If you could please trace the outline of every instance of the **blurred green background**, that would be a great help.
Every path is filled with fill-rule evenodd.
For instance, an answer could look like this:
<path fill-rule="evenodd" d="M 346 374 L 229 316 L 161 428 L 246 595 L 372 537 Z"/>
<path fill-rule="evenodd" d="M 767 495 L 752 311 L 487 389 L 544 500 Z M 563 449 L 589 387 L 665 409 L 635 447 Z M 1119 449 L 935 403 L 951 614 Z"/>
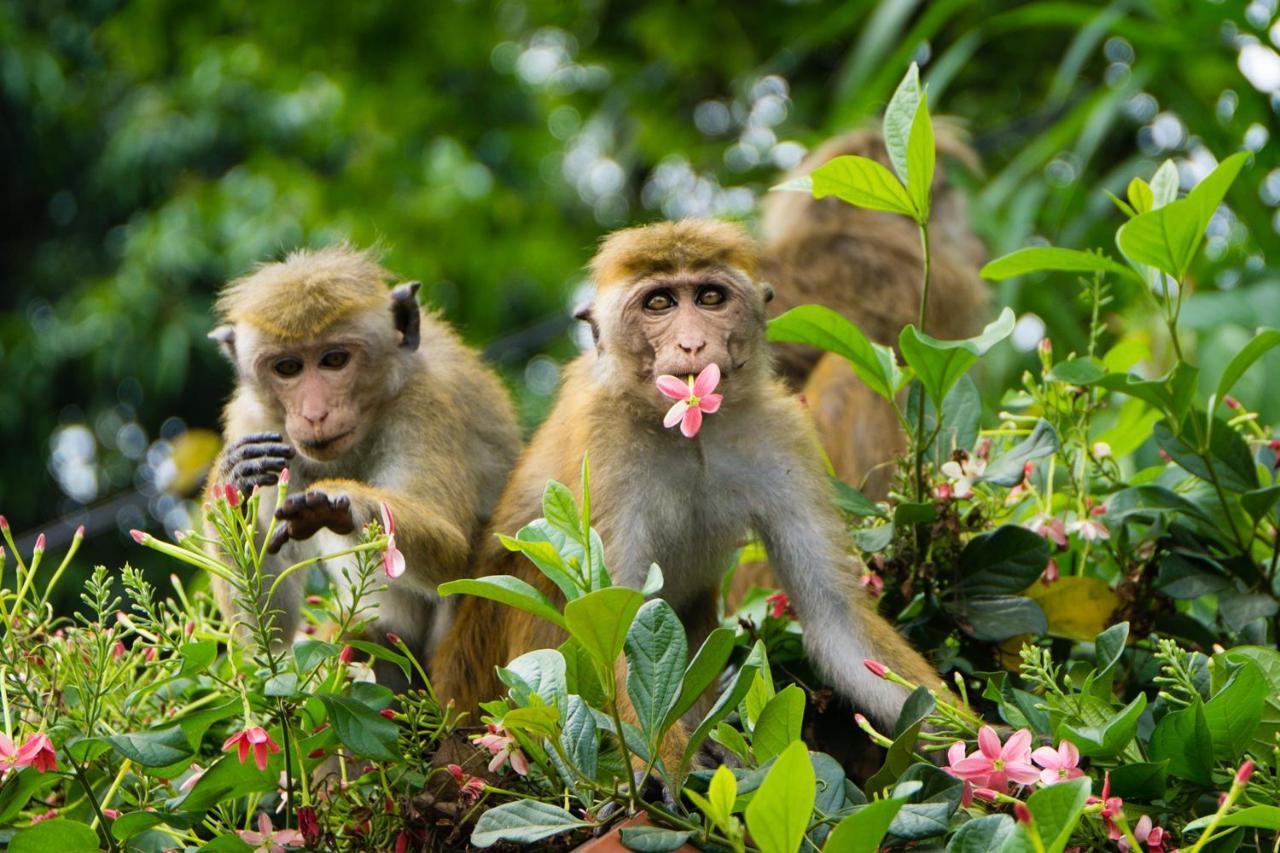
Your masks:
<path fill-rule="evenodd" d="M 566 310 L 586 284 L 583 267 L 597 238 L 618 225 L 697 214 L 753 219 L 761 194 L 812 145 L 876 116 L 910 61 L 920 62 L 933 111 L 961 117 L 986 165 L 981 175 L 962 175 L 975 224 L 992 256 L 1038 241 L 1109 249 L 1120 216 L 1106 197 L 1172 156 L 1187 188 L 1232 150 L 1257 152 L 1213 223 L 1184 322 L 1197 330 L 1194 358 L 1210 378 L 1261 322 L 1280 323 L 1277 110 L 1280 106 L 1280 34 L 1275 1 L 1017 2 L 978 0 L 714 3 L 509 0 L 328 3 L 6 0 L 0 3 L 0 175 L 5 199 L 0 242 L 0 507 L 24 543 L 46 529 L 55 548 L 81 522 L 90 528 L 84 563 L 145 559 L 123 533 L 132 526 L 171 531 L 188 523 L 191 468 L 216 426 L 231 374 L 206 336 L 212 295 L 223 282 L 293 248 L 341 240 L 382 245 L 390 269 L 423 282 L 423 294 L 501 367 L 531 427 L 545 413 L 561 362 L 579 346 Z M 1023 369 L 1045 327 L 1061 352 L 1085 346 L 1076 282 L 1066 276 L 1002 284 L 997 297 L 1021 314 L 1018 334 L 981 381 L 990 400 Z M 1160 368 L 1161 337 L 1143 294 L 1117 290 L 1111 331 L 1151 337 L 1152 369 Z M 1280 381 L 1275 358 L 1238 388 L 1242 399 L 1280 420 Z"/>

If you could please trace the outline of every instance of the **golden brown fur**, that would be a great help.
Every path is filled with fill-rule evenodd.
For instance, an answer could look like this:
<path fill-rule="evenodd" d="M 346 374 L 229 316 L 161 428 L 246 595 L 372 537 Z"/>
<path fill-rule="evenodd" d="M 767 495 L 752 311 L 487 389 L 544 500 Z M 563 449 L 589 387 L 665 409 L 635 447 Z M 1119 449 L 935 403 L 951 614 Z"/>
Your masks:
<path fill-rule="evenodd" d="M 448 613 L 434 592 L 438 584 L 467 574 L 473 545 L 484 528 L 519 451 L 519 433 L 513 408 L 500 381 L 443 321 L 417 308 L 413 286 L 387 289 L 387 273 L 366 254 L 339 247 L 312 252 L 297 252 L 229 285 L 219 300 L 219 313 L 231 324 L 215 331 L 240 375 L 237 388 L 224 413 L 224 435 L 228 445 L 211 481 L 242 479 L 245 489 L 275 484 L 274 471 L 257 472 L 253 465 L 263 457 L 238 461 L 235 455 L 245 436 L 275 432 L 281 440 L 248 443 L 272 450 L 276 470 L 287 461 L 290 472 L 290 495 L 318 494 L 349 504 L 352 532 L 321 529 L 310 536 L 303 509 L 295 531 L 284 521 L 285 542 L 266 568 L 271 574 L 299 559 L 346 548 L 386 502 L 394 516 L 398 548 L 406 557 L 406 572 L 379 595 L 376 635 L 396 631 L 425 662 Z M 274 605 L 281 608 L 280 637 L 290 639 L 298 623 L 302 573 L 283 582 Z M 330 442 L 308 450 L 308 440 L 326 441 L 325 429 L 340 414 L 360 427 L 335 450 Z M 347 368 L 309 372 L 312 361 L 337 347 L 350 354 Z M 297 378 L 276 376 L 272 366 L 295 357 L 308 369 Z M 219 599 L 227 612 L 236 610 L 227 589 L 220 586 Z M 269 492 L 260 525 L 265 530 L 274 502 Z M 325 566 L 340 585 L 339 565 Z M 293 456 L 278 449 L 289 444 Z"/>

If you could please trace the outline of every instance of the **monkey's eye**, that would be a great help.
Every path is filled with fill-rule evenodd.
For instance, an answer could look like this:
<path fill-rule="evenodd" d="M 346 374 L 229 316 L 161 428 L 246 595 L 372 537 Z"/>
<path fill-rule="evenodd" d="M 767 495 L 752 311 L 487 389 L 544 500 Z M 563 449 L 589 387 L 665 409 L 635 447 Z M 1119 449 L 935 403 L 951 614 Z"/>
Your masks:
<path fill-rule="evenodd" d="M 645 300 L 644 307 L 646 310 L 658 312 L 667 310 L 675 305 L 675 300 L 669 292 L 665 291 L 659 291 L 649 295 Z"/>
<path fill-rule="evenodd" d="M 300 359 L 292 357 L 288 357 L 277 360 L 272 366 L 273 370 L 280 376 L 285 377 L 293 377 L 299 374 L 303 368 L 303 364 Z"/>
<path fill-rule="evenodd" d="M 348 363 L 351 355 L 345 350 L 332 350 L 325 353 L 320 360 L 320 367 L 328 369 L 340 369 Z"/>
<path fill-rule="evenodd" d="M 724 288 L 717 286 L 703 286 L 697 293 L 696 300 L 698 305 L 705 306 L 717 306 L 723 304 L 726 299 L 726 294 Z"/>

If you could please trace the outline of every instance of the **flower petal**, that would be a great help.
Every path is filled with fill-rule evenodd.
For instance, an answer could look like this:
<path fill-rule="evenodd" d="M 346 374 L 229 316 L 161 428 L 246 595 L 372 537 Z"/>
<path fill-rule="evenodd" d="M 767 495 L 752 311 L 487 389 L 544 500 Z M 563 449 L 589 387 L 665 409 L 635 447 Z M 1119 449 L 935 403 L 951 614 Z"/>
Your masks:
<path fill-rule="evenodd" d="M 661 375 L 656 380 L 656 385 L 659 391 L 672 399 L 685 400 L 691 395 L 690 385 L 687 381 L 671 375 Z"/>
<path fill-rule="evenodd" d="M 982 726 L 979 731 L 977 740 L 981 753 L 988 758 L 993 759 L 1001 757 L 1001 746 L 999 736 L 991 726 Z"/>
<path fill-rule="evenodd" d="M 1073 768 L 1078 766 L 1080 758 L 1080 753 L 1078 747 L 1073 743 L 1064 739 L 1060 743 L 1058 750 L 1059 755 L 1063 762 L 1063 766 Z"/>
<path fill-rule="evenodd" d="M 383 531 L 390 536 L 394 536 L 395 532 L 395 526 L 394 519 L 389 506 L 384 500 L 381 504 L 381 514 Z"/>
<path fill-rule="evenodd" d="M 1055 770 L 1064 766 L 1058 750 L 1048 746 L 1043 746 L 1038 748 L 1031 753 L 1031 759 L 1045 769 Z"/>
<path fill-rule="evenodd" d="M 684 416 L 685 412 L 689 407 L 687 402 L 683 400 L 678 400 L 668 411 L 663 421 L 664 427 L 670 428 L 681 422 Z"/>
<path fill-rule="evenodd" d="M 688 407 L 685 411 L 681 425 L 681 433 L 687 438 L 692 438 L 696 436 L 700 429 L 702 424 L 702 413 L 697 407 Z"/>
<path fill-rule="evenodd" d="M 1010 760 L 1018 760 L 1027 754 L 1033 736 L 1028 729 L 1020 729 L 1009 737 L 1001 752 L 1004 757 Z"/>
<path fill-rule="evenodd" d="M 708 414 L 717 412 L 720 407 L 724 396 L 717 394 L 711 394 L 700 397 L 698 408 L 703 412 Z"/>
<path fill-rule="evenodd" d="M 713 361 L 705 367 L 698 375 L 693 384 L 693 395 L 700 397 L 710 394 L 718 386 L 721 376 L 720 367 Z"/>

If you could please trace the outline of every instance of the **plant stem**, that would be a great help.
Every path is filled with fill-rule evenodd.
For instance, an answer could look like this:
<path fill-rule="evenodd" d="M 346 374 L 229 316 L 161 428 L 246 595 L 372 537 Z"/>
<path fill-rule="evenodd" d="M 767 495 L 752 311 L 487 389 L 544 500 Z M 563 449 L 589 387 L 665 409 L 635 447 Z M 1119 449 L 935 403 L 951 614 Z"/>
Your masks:
<path fill-rule="evenodd" d="M 291 765 L 292 756 L 290 727 L 287 709 L 283 699 L 279 699 L 279 704 L 282 732 L 284 767 L 286 779 L 285 794 L 285 804 L 284 827 L 288 828 L 294 811 L 293 794 L 293 779 Z"/>
<path fill-rule="evenodd" d="M 931 266 L 929 233 L 927 223 L 918 223 L 919 234 L 922 250 L 922 286 L 918 325 L 921 332 L 926 333 L 926 327 L 927 307 L 931 276 Z"/>
<path fill-rule="evenodd" d="M 118 850 L 115 840 L 108 827 L 106 818 L 88 780 L 77 761 L 69 760 L 74 774 L 85 792 L 96 815 L 98 823 L 102 828 L 102 835 L 106 840 L 108 850 L 114 853 Z"/>

